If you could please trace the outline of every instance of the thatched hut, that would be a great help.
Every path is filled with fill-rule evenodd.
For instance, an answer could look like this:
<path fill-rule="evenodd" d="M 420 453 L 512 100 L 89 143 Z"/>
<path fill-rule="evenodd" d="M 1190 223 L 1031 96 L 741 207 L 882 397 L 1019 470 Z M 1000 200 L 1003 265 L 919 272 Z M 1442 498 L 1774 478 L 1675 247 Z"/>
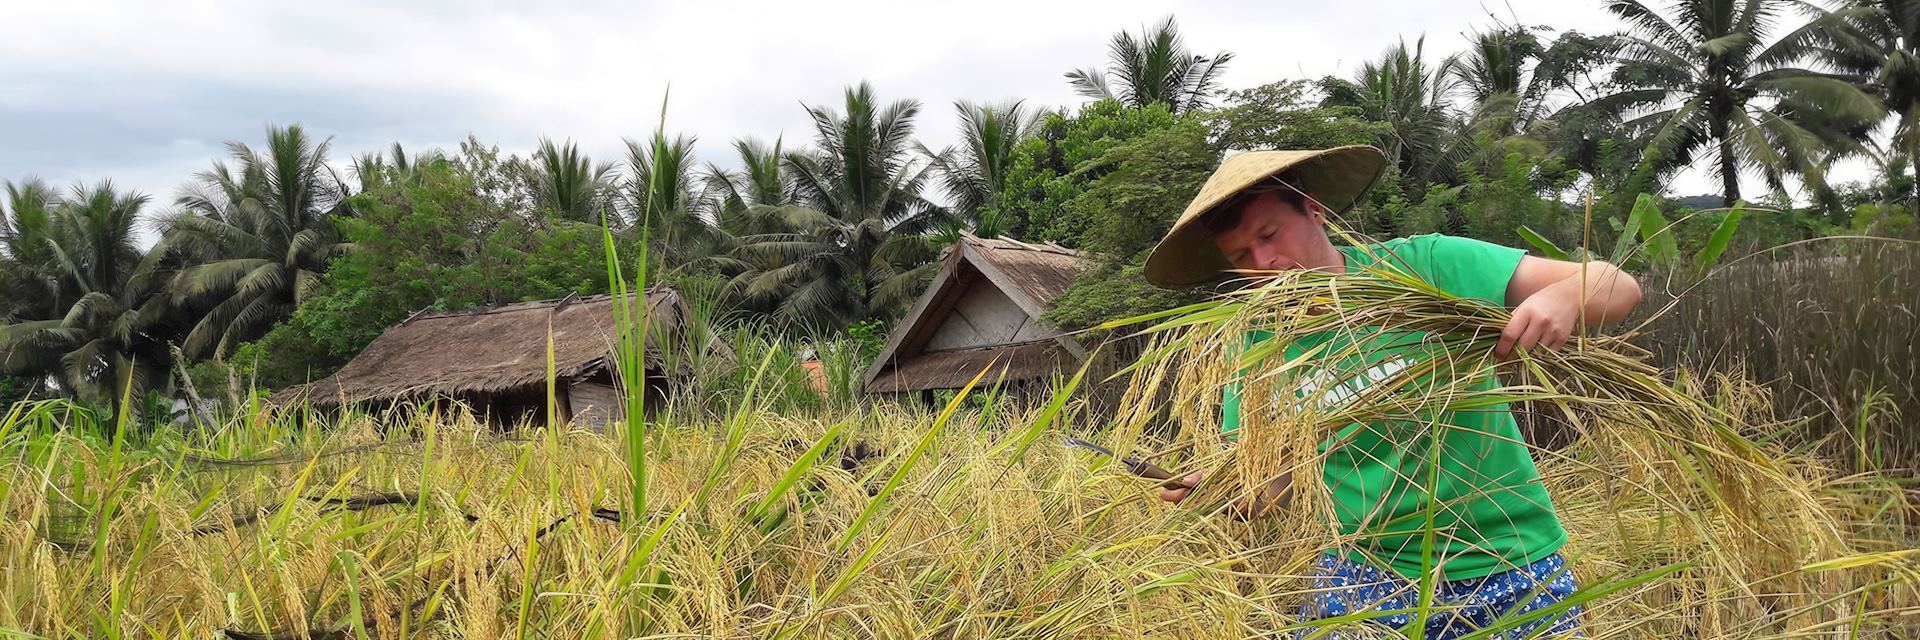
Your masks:
<path fill-rule="evenodd" d="M 1027 380 L 1046 378 L 1063 371 L 1070 373 L 1087 355 L 1087 348 L 1042 318 L 1078 276 L 1093 267 L 1075 251 L 1053 244 L 1031 244 L 1003 238 L 985 239 L 962 233 L 961 240 L 948 250 L 941 269 L 890 336 L 886 345 L 864 376 L 867 393 L 890 394 L 960 388 L 991 363 L 996 369 L 986 379 Z"/>
<path fill-rule="evenodd" d="M 315 382 L 282 390 L 270 400 L 281 407 L 307 403 L 322 409 L 342 404 L 371 405 L 448 400 L 460 402 L 497 424 L 509 425 L 525 419 L 542 418 L 547 407 L 549 335 L 551 340 L 555 403 L 561 418 L 596 430 L 625 413 L 625 406 L 615 369 L 618 313 L 610 294 L 521 303 L 462 311 L 419 314 L 387 330 L 337 373 Z M 694 315 L 677 290 L 659 287 L 646 292 L 649 327 L 645 361 L 646 403 L 658 407 L 692 372 L 695 357 L 733 359 L 724 342 L 688 325 Z"/>

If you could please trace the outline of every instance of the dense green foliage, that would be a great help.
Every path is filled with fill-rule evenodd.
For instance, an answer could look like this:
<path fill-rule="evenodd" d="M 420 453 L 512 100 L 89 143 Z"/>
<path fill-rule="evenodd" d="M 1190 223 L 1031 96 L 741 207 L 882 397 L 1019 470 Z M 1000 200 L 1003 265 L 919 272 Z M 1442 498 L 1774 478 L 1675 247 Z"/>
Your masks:
<path fill-rule="evenodd" d="M 1302 80 L 1286 80 L 1229 93 L 1222 108 L 1201 114 L 1201 118 L 1210 125 L 1215 145 L 1223 149 L 1310 149 L 1372 143 L 1387 131 L 1383 123 L 1365 118 L 1357 106 L 1323 105 L 1309 82 Z"/>
<path fill-rule="evenodd" d="M 1032 242 L 1056 241 L 1064 243 L 1075 242 L 1086 230 L 1089 221 L 1073 215 L 1069 204 L 1093 177 L 1080 169 L 1117 145 L 1154 130 L 1171 126 L 1175 120 L 1171 112 L 1159 104 L 1132 110 L 1113 100 L 1100 100 L 1082 107 L 1077 114 L 1048 113 L 1040 123 L 1034 136 L 1021 144 L 1014 154 L 999 201 L 989 210 L 1007 225 L 1008 235 Z"/>
<path fill-rule="evenodd" d="M 468 171 L 444 160 L 423 166 L 412 179 L 387 183 L 348 200 L 357 215 L 337 221 L 354 250 L 334 261 L 328 277 L 328 289 L 300 311 L 320 342 L 336 353 L 353 354 L 386 328 L 417 312 L 451 310 L 606 291 L 607 285 L 599 244 L 600 228 L 555 216 L 509 214 L 478 193 Z"/>
<path fill-rule="evenodd" d="M 1052 319 L 1070 327 L 1085 327 L 1109 318 L 1159 310 L 1186 298 L 1184 294 L 1157 290 L 1143 280 L 1137 266 L 1195 194 L 1218 163 L 1219 154 L 1208 141 L 1206 128 L 1193 119 L 1184 119 L 1174 125 L 1151 131 L 1115 146 L 1083 166 L 1082 172 L 1098 176 L 1067 204 L 1071 218 L 1085 221 L 1086 227 L 1079 237 L 1069 239 L 1102 264 L 1098 270 L 1081 278 L 1059 301 Z"/>
<path fill-rule="evenodd" d="M 1086 175 L 1098 175 L 1068 205 L 1070 217 L 1086 221 L 1087 228 L 1076 241 L 1081 248 L 1109 260 L 1132 262 L 1144 259 L 1145 253 L 1168 229 L 1218 163 L 1218 154 L 1207 140 L 1205 128 L 1190 119 L 1149 133 L 1114 147 L 1080 169 Z"/>

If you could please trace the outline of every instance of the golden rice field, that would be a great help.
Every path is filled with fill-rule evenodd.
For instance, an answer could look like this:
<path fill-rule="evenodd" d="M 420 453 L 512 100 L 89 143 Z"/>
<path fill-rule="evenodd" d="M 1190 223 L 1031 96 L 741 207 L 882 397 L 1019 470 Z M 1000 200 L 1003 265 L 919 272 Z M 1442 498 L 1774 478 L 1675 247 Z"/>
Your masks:
<path fill-rule="evenodd" d="M 1310 471 L 1308 428 L 1257 431 L 1233 450 L 1211 448 L 1206 399 L 1238 361 L 1232 339 L 1253 323 L 1285 332 L 1310 330 L 1330 317 L 1289 312 L 1322 303 L 1353 311 L 1350 321 L 1459 336 L 1462 354 L 1486 347 L 1481 330 L 1500 321 L 1499 310 L 1464 308 L 1414 286 L 1304 277 L 1164 317 L 1118 416 L 1093 416 L 1066 380 L 1051 401 L 1011 402 L 984 388 L 960 395 L 941 412 L 878 403 L 791 413 L 749 390 L 720 415 L 665 416 L 645 429 L 604 434 L 534 427 L 502 435 L 462 413 L 410 410 L 326 418 L 253 410 L 211 430 L 164 429 L 135 439 L 53 402 L 13 406 L 0 426 L 0 636 L 26 638 L 686 638 L 1240 638 L 1343 631 L 1376 638 L 1359 620 L 1302 623 L 1296 615 L 1313 559 L 1336 543 L 1311 492 L 1279 516 L 1244 522 L 1220 514 L 1235 482 L 1174 506 L 1109 460 L 1059 445 L 1059 435 L 1072 432 L 1173 465 L 1228 464 L 1244 482 L 1287 464 Z M 1536 455 L 1571 539 L 1564 551 L 1582 585 L 1587 638 L 1899 638 L 1920 636 L 1920 586 L 1912 483 L 1894 472 L 1842 473 L 1823 460 L 1769 442 L 1778 427 L 1763 391 L 1733 376 L 1658 376 L 1612 338 L 1591 338 L 1568 352 L 1523 357 L 1505 393 L 1577 424 L 1575 443 Z M 1367 415 L 1299 416 L 1271 406 L 1283 425 L 1387 417 L 1371 405 Z M 1460 387 L 1425 388 L 1424 405 L 1473 401 Z"/>
<path fill-rule="evenodd" d="M 960 414 L 929 438 L 930 416 L 880 411 L 838 422 L 755 414 L 746 436 L 729 446 L 721 424 L 677 425 L 650 433 L 647 515 L 623 523 L 627 471 L 613 440 L 591 433 L 538 431 L 507 441 L 458 416 L 414 415 L 406 435 L 374 433 L 371 419 L 353 419 L 328 434 L 287 432 L 271 447 L 231 433 L 213 450 L 125 453 L 69 435 L 24 439 L 17 417 L 9 436 L 0 538 L 0 626 L 16 637 L 511 637 L 1238 638 L 1287 628 L 1304 585 L 1298 576 L 1329 538 L 1323 531 L 1217 517 L 1153 500 L 1141 481 L 1041 438 L 1016 456 L 1027 412 L 980 429 L 974 414 Z M 1737 521 L 1703 522 L 1720 540 L 1695 535 L 1671 504 L 1630 488 L 1637 469 L 1589 465 L 1596 452 L 1579 445 L 1543 468 L 1573 538 L 1566 552 L 1589 586 L 1690 560 L 1696 563 L 1591 602 L 1586 624 L 1594 637 L 1901 637 L 1912 632 L 1917 599 L 1909 559 L 1866 555 L 1900 553 L 1900 491 L 1882 478 L 1840 476 L 1809 458 L 1786 459 L 1820 510 L 1800 523 L 1798 557 L 1780 557 L 1773 575 L 1754 575 L 1720 553 L 1771 553 L 1766 550 L 1716 548 L 1751 536 Z M 834 451 L 806 471 L 804 445 L 832 434 L 894 453 L 845 470 Z M 245 454 L 246 465 L 203 459 L 209 453 Z"/>

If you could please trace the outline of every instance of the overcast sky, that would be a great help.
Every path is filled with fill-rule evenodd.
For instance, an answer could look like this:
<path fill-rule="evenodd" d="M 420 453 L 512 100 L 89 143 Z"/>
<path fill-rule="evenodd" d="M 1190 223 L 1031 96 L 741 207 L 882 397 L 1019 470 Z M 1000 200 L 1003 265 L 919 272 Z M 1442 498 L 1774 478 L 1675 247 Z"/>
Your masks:
<path fill-rule="evenodd" d="M 299 123 L 332 141 L 335 164 L 398 140 L 411 150 L 455 146 L 469 134 L 522 154 L 544 136 L 575 139 L 598 160 L 618 159 L 623 137 L 640 138 L 652 131 L 664 92 L 672 86 L 667 129 L 697 135 L 699 160 L 727 162 L 729 140 L 746 135 L 801 143 L 812 137 L 802 104 L 837 104 L 846 85 L 869 80 L 882 100 L 919 99 L 918 138 L 936 149 L 955 140 L 952 101 L 1021 98 L 1040 106 L 1080 104 L 1062 73 L 1105 63 L 1108 38 L 1118 30 L 1136 30 L 1171 13 L 1194 50 L 1237 54 L 1221 79 L 1230 88 L 1350 72 L 1399 38 L 1426 36 L 1430 59 L 1461 49 L 1467 32 L 1502 21 L 1598 33 L 1618 26 L 1596 0 L 1373 0 L 1361 2 L 1216 1 L 968 2 L 486 2 L 422 1 L 402 9 L 356 0 L 330 2 L 6 0 L 0 3 L 0 132 L 0 180 L 35 175 L 61 185 L 109 178 L 170 204 L 178 185 L 222 156 L 229 139 L 261 145 L 266 123 Z M 1679 191 L 1713 190 L 1711 181 L 1684 179 Z"/>

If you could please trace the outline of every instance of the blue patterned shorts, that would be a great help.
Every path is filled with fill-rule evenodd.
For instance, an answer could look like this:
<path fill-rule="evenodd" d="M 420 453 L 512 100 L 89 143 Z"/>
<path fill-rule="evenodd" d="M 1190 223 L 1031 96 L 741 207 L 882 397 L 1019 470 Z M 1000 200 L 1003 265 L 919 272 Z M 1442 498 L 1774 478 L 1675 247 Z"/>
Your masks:
<path fill-rule="evenodd" d="M 1456 638 L 1491 625 L 1497 619 L 1507 615 L 1515 616 L 1555 604 L 1574 593 L 1578 587 L 1562 556 L 1557 553 L 1526 566 L 1484 577 L 1440 583 L 1435 593 L 1435 611 L 1427 621 L 1425 638 L 1441 640 Z M 1321 556 L 1313 582 L 1313 589 L 1301 611 L 1303 619 L 1313 620 L 1365 612 L 1416 608 L 1420 600 L 1420 586 L 1393 572 L 1332 554 Z M 1576 605 L 1564 612 L 1489 637 L 1500 640 L 1576 634 L 1581 607 Z M 1396 613 L 1370 619 L 1367 624 L 1403 629 L 1415 622 L 1413 613 Z M 1317 636 L 1321 638 L 1343 638 L 1344 634 L 1334 633 Z M 1295 635 L 1301 638 L 1312 636 L 1310 631 Z"/>

